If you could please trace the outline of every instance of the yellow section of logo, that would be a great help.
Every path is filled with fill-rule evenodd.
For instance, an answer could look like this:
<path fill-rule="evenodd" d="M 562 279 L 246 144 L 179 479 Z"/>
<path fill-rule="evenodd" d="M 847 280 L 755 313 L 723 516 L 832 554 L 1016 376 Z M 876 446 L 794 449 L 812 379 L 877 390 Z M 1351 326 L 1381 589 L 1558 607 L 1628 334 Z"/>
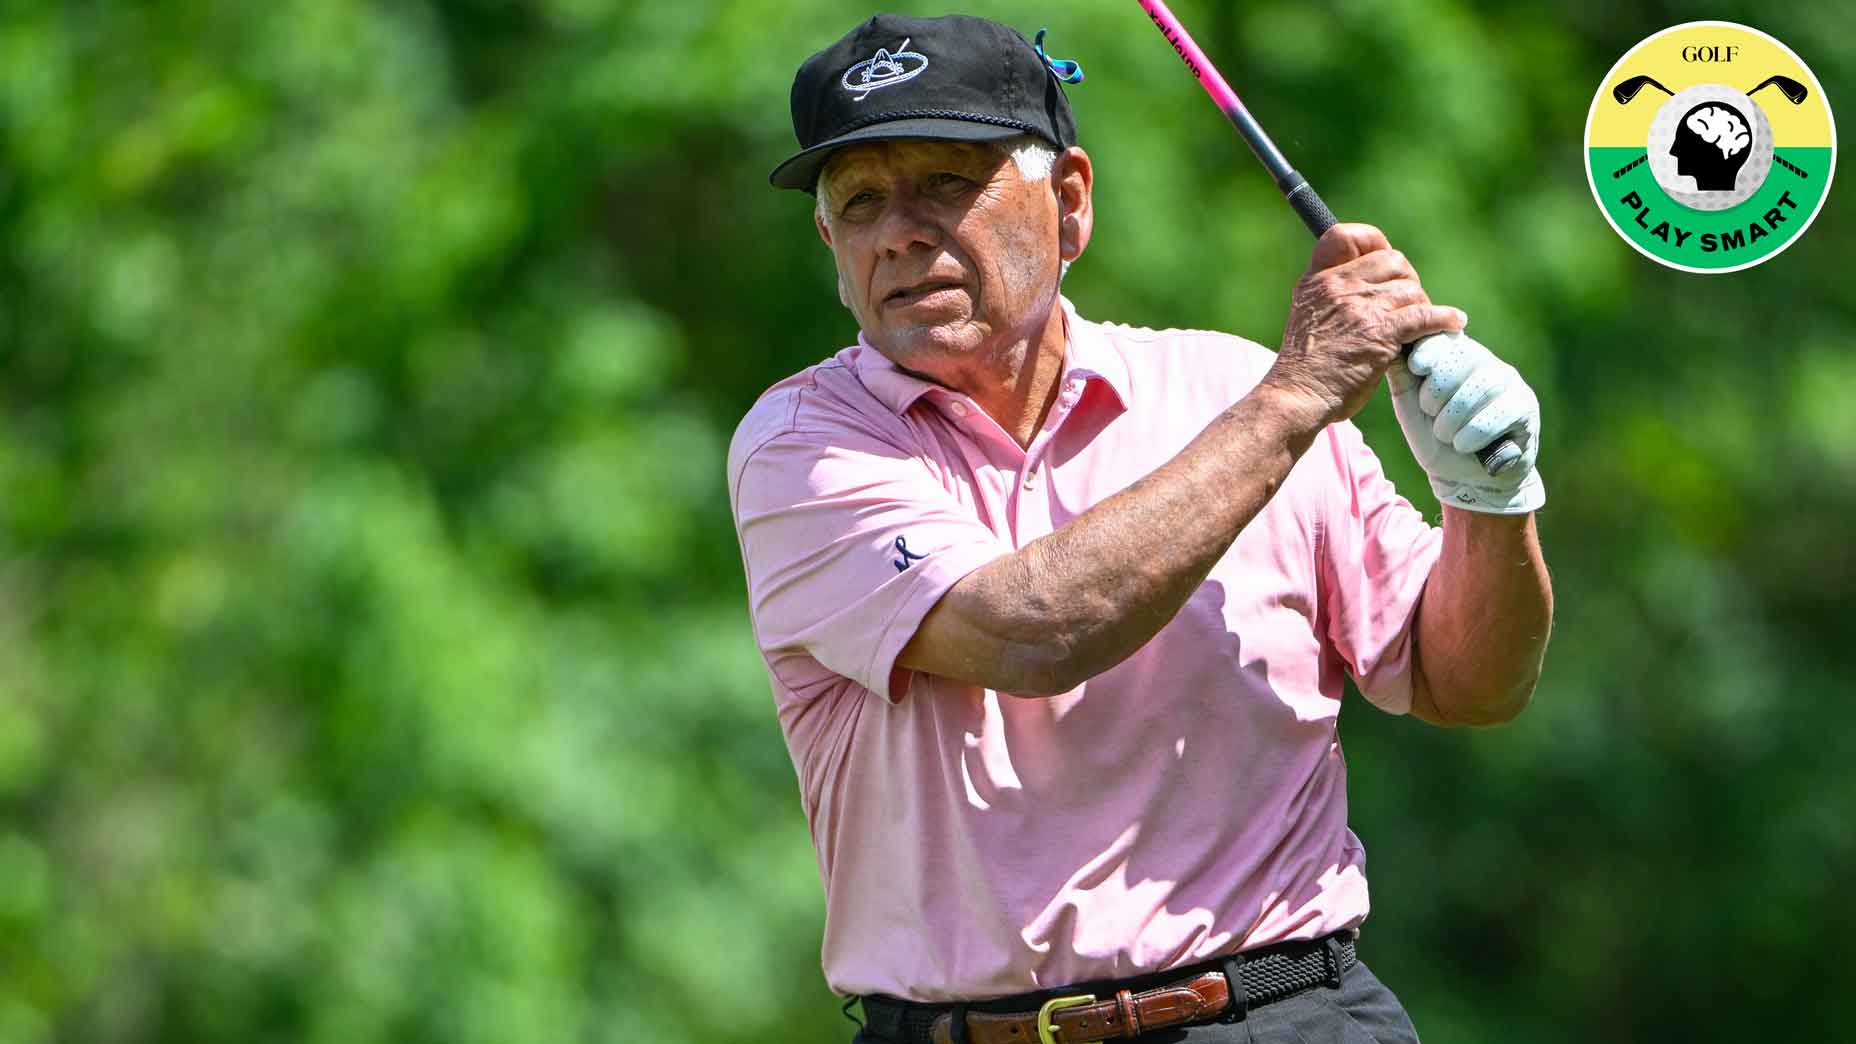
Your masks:
<path fill-rule="evenodd" d="M 1751 96 L 1771 125 L 1772 140 L 1783 147 L 1830 147 L 1833 143 L 1832 122 L 1822 88 L 1805 64 L 1787 46 L 1757 30 L 1727 22 L 1695 22 L 1669 28 L 1639 43 L 1614 66 L 1592 112 L 1586 139 L 1587 147 L 1644 147 L 1658 109 L 1656 102 L 1697 84 L 1722 84 Z M 1797 103 L 1787 81 L 1807 88 Z"/>

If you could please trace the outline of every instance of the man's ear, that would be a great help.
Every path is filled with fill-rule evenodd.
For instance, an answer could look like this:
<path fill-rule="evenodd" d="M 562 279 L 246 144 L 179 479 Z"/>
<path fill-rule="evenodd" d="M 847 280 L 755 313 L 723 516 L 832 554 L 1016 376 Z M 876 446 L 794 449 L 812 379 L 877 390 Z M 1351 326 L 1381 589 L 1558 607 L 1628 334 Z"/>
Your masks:
<path fill-rule="evenodd" d="M 1087 153 L 1079 146 L 1070 146 L 1058 157 L 1052 171 L 1052 180 L 1058 206 L 1060 259 L 1073 262 L 1082 254 L 1090 239 L 1093 226 L 1093 208 L 1092 203 L 1093 169 Z"/>
<path fill-rule="evenodd" d="M 815 209 L 814 216 L 815 222 L 815 226 L 821 238 L 828 247 L 832 246 L 831 234 L 819 210 Z"/>

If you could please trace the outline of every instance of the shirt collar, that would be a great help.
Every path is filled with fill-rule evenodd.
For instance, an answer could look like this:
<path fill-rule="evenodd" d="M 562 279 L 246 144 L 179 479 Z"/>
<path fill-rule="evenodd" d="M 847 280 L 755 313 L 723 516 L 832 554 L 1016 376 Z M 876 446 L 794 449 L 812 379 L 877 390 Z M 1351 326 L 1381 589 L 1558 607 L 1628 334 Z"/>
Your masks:
<path fill-rule="evenodd" d="M 1086 380 L 1100 380 L 1112 391 L 1125 410 L 1131 400 L 1128 366 L 1119 351 L 1097 325 L 1081 318 L 1070 301 L 1060 295 L 1067 333 L 1064 380 L 1080 375 Z M 920 397 L 932 391 L 948 392 L 942 386 L 904 372 L 872 345 L 860 330 L 858 338 L 857 374 L 866 388 L 897 415 L 905 414 Z"/>
<path fill-rule="evenodd" d="M 1132 400 L 1129 384 L 1130 377 L 1125 359 L 1099 326 L 1078 316 L 1072 303 L 1066 298 L 1060 297 L 1066 323 L 1067 339 L 1065 366 L 1065 380 L 1077 376 L 1102 381 L 1113 393 L 1125 410 Z"/>
<path fill-rule="evenodd" d="M 928 392 L 942 387 L 904 372 L 872 345 L 860 330 L 857 340 L 860 351 L 856 359 L 857 375 L 867 389 L 897 415 L 904 415 L 915 401 Z"/>

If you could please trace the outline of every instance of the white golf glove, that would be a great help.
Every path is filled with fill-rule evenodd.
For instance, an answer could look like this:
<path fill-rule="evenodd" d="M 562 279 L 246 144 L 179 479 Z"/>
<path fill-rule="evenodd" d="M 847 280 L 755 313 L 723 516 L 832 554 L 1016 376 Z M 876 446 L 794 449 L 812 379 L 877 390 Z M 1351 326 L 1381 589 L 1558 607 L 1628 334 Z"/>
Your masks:
<path fill-rule="evenodd" d="M 1535 467 L 1540 429 L 1539 401 L 1515 368 L 1497 358 L 1483 345 L 1461 333 L 1442 333 L 1425 338 L 1402 360 L 1387 370 L 1395 412 L 1414 455 L 1427 474 L 1440 503 L 1492 514 L 1524 514 L 1537 510 L 1545 501 L 1544 485 Z M 1501 476 L 1490 477 L 1475 453 L 1505 435 L 1513 439 L 1523 458 Z"/>

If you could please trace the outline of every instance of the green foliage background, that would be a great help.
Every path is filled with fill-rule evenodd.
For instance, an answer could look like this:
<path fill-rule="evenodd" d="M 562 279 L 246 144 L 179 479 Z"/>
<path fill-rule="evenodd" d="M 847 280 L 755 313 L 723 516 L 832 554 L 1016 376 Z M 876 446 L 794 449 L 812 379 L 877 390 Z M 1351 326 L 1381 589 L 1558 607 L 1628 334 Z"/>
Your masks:
<path fill-rule="evenodd" d="M 764 174 L 790 146 L 785 93 L 795 64 L 869 12 L 839 3 L 745 0 L 173 1 L 23 0 L 0 15 L 0 1042 L 696 1042 L 848 1040 L 817 966 L 822 895 L 791 771 L 751 639 L 721 470 L 728 433 L 759 390 L 851 339 L 804 197 L 768 190 Z M 1558 583 L 1559 627 L 1535 707 L 1501 731 L 1439 732 L 1356 705 L 1345 714 L 1356 828 L 1370 847 L 1376 906 L 1364 946 L 1431 1042 L 1841 1039 L 1856 978 L 1856 690 L 1852 690 L 1856 431 L 1850 186 L 1838 186 L 1807 237 L 1764 267 L 1711 279 L 1660 269 L 1627 248 L 1598 217 L 1581 170 L 1580 134 L 1592 92 L 1617 56 L 1651 30 L 1696 16 L 1745 20 L 1793 44 L 1846 113 L 1856 112 L 1856 8 L 1840 3 L 1587 4 L 1180 2 L 1180 13 L 1338 213 L 1377 222 L 1538 388 L 1546 414 L 1544 538 Z M 1096 240 L 1065 288 L 1089 317 L 1278 337 L 1306 234 L 1132 4 L 998 1 L 964 9 L 1036 30 L 1089 73 L 1070 93 L 1098 172 Z M 1362 421 L 1403 490 L 1434 511 L 1383 399 Z"/>

